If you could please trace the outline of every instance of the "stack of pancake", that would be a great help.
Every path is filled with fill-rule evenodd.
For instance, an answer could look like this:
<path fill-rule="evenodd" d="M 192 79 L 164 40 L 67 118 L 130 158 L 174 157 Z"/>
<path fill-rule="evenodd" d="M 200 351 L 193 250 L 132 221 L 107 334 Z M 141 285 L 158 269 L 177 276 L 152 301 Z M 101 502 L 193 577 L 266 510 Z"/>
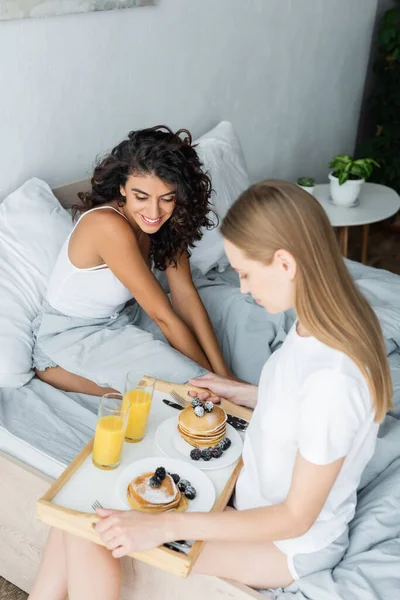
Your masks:
<path fill-rule="evenodd" d="M 128 502 L 132 509 L 147 512 L 156 513 L 168 511 L 173 509 L 181 512 L 186 511 L 188 504 L 188 500 L 185 496 L 178 488 L 171 476 L 167 474 L 159 487 L 152 487 L 149 480 L 155 475 L 150 471 L 136 477 L 128 486 L 127 495 Z"/>
<path fill-rule="evenodd" d="M 181 411 L 178 418 L 178 431 L 183 439 L 192 446 L 201 449 L 207 448 L 215 446 L 225 438 L 226 434 L 226 421 L 227 417 L 225 411 L 218 406 L 214 406 L 212 412 L 205 412 L 203 416 L 199 417 L 196 414 L 191 404 Z"/>

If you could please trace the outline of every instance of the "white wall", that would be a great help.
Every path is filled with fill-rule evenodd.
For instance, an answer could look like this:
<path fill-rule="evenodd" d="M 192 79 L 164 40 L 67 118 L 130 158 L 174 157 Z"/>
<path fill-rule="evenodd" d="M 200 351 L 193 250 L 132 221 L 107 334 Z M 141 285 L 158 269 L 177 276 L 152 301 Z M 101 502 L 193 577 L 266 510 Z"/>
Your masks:
<path fill-rule="evenodd" d="M 159 0 L 156 7 L 142 8 L 0 23 L 0 198 L 34 174 L 54 185 L 82 178 L 90 172 L 95 156 L 119 141 L 131 129 L 165 123 L 174 128 L 187 127 L 197 136 L 222 119 L 233 121 L 241 139 L 252 179 L 268 176 L 292 178 L 302 175 L 313 175 L 324 181 L 328 163 L 333 154 L 353 150 L 377 0 L 185 0 Z"/>

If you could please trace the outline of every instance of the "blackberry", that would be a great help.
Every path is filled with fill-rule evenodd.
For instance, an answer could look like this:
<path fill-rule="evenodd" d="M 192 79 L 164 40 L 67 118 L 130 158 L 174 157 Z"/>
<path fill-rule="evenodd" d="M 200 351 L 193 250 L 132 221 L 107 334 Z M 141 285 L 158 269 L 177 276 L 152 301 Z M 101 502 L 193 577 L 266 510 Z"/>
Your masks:
<path fill-rule="evenodd" d="M 198 398 L 194 398 L 191 403 L 193 408 L 196 408 L 196 406 L 202 406 L 202 401 Z"/>
<path fill-rule="evenodd" d="M 214 403 L 210 400 L 209 400 L 204 403 L 204 408 L 207 412 L 211 412 L 212 411 L 214 407 Z"/>
<path fill-rule="evenodd" d="M 157 488 L 161 486 L 161 482 L 162 483 L 160 479 L 154 475 L 150 478 L 150 483 L 151 487 Z"/>
<path fill-rule="evenodd" d="M 186 488 L 191 486 L 191 484 L 188 480 L 182 479 L 178 482 L 178 488 L 181 492 L 185 492 Z"/>
<path fill-rule="evenodd" d="M 188 486 L 184 492 L 184 494 L 188 500 L 193 500 L 196 496 L 196 491 L 194 487 L 190 485 L 191 486 Z"/>
<path fill-rule="evenodd" d="M 226 437 L 220 442 L 219 447 L 224 451 L 226 451 L 231 445 L 231 440 L 228 438 Z"/>
<path fill-rule="evenodd" d="M 212 457 L 214 458 L 218 458 L 222 456 L 223 452 L 223 450 L 219 447 L 217 446 L 213 448 L 211 452 L 212 452 Z"/>
<path fill-rule="evenodd" d="M 165 479 L 166 475 L 166 471 L 164 467 L 158 467 L 156 470 L 154 475 L 161 481 L 162 481 Z"/>
<path fill-rule="evenodd" d="M 200 460 L 200 459 L 202 455 L 201 450 L 197 448 L 195 448 L 190 452 L 190 456 L 192 460 Z"/>
<path fill-rule="evenodd" d="M 180 476 L 178 474 L 174 473 L 170 473 L 170 475 L 172 478 L 175 484 L 179 484 L 178 483 L 180 480 Z"/>
<path fill-rule="evenodd" d="M 197 417 L 203 417 L 205 412 L 203 407 L 201 406 L 196 406 L 194 409 L 194 411 Z"/>
<path fill-rule="evenodd" d="M 201 456 L 204 461 L 208 461 L 211 460 L 212 456 L 212 453 L 210 449 L 205 449 L 201 451 Z"/>

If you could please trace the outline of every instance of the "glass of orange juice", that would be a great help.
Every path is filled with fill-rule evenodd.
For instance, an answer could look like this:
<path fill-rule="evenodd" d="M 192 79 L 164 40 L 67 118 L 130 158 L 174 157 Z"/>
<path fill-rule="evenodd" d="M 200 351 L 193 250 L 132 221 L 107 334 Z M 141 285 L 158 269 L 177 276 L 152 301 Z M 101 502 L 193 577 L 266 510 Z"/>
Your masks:
<path fill-rule="evenodd" d="M 92 455 L 92 462 L 98 468 L 105 470 L 112 470 L 119 466 L 123 447 L 130 409 L 129 405 L 123 404 L 123 396 L 118 393 L 107 393 L 100 398 L 100 401 Z"/>
<path fill-rule="evenodd" d="M 125 437 L 126 441 L 133 443 L 141 441 L 145 435 L 147 424 L 155 386 L 155 379 L 151 377 L 145 376 L 138 382 L 138 378 L 136 373 L 128 373 L 126 380 L 124 400 L 124 406 L 130 406 L 130 412 Z"/>

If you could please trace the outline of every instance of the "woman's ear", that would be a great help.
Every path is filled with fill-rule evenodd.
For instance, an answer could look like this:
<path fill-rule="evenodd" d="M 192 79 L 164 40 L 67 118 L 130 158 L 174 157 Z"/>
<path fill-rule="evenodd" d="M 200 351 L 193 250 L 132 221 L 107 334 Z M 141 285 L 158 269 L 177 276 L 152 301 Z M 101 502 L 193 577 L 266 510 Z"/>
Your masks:
<path fill-rule="evenodd" d="M 121 184 L 120 187 L 120 192 L 121 196 L 126 197 L 126 192 L 123 186 Z"/>
<path fill-rule="evenodd" d="M 287 251 L 283 249 L 280 249 L 275 252 L 274 260 L 275 258 L 276 263 L 287 275 L 292 282 L 296 275 L 297 265 L 295 260 L 292 254 Z"/>

